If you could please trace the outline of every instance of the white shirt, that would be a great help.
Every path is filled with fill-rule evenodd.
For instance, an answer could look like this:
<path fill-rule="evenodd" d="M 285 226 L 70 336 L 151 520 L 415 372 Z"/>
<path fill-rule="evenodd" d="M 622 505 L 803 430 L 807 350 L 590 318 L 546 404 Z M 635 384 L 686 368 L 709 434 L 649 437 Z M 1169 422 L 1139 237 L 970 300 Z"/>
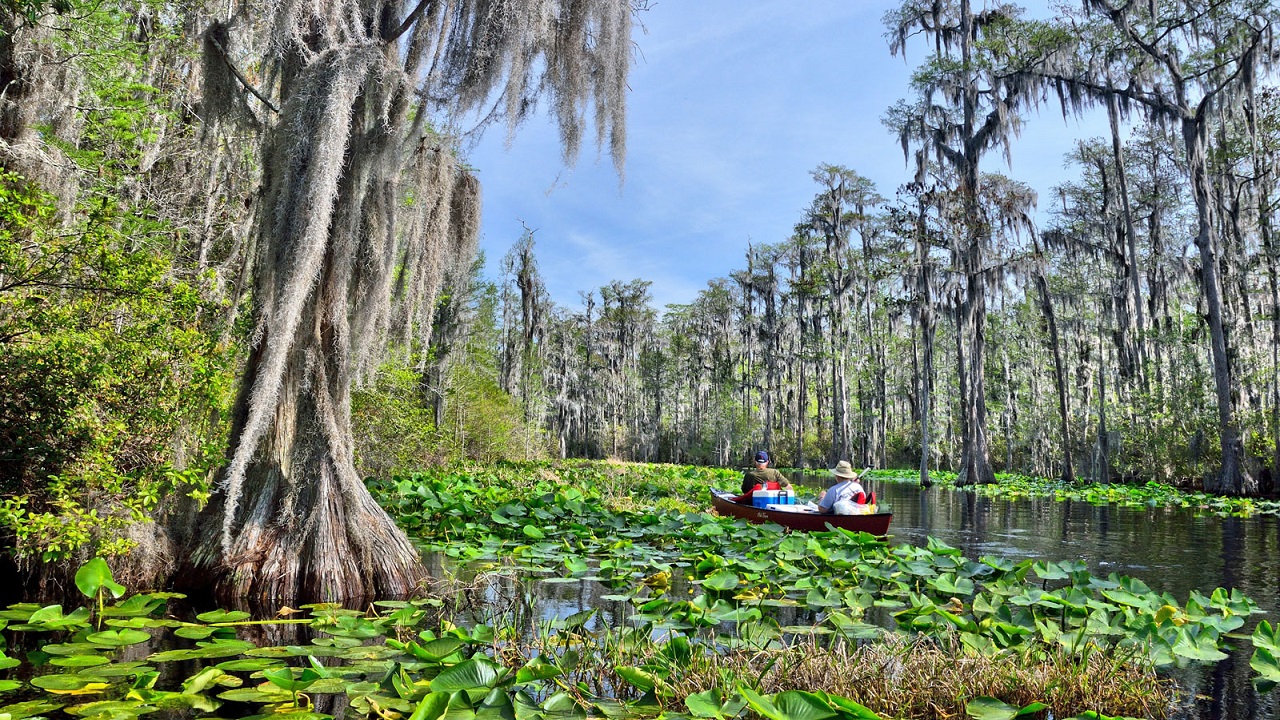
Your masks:
<path fill-rule="evenodd" d="M 827 490 L 825 494 L 819 502 L 819 508 L 824 511 L 830 510 L 836 502 L 846 499 L 851 500 L 855 499 L 858 494 L 865 492 L 862 486 L 855 479 L 843 479 L 843 480 Z"/>

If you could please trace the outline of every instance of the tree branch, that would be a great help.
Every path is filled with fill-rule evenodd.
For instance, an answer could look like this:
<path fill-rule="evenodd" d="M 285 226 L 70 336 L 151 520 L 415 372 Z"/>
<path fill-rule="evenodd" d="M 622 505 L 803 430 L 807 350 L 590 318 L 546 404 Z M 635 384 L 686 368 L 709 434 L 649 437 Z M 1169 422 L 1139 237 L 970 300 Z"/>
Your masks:
<path fill-rule="evenodd" d="M 233 74 L 246 89 L 257 98 L 272 111 L 279 115 L 279 109 L 266 97 L 254 87 L 249 82 L 232 62 L 226 50 L 220 42 L 215 38 L 210 37 L 211 42 L 218 50 L 222 56 L 224 61 Z"/>
<path fill-rule="evenodd" d="M 1214 88 L 1206 92 L 1196 109 L 1196 118 L 1200 119 L 1212 100 L 1240 77 L 1246 67 L 1246 63 L 1255 51 L 1262 38 L 1262 32 L 1255 30 L 1253 40 L 1247 49 L 1235 58 L 1236 62 L 1236 69 Z"/>
<path fill-rule="evenodd" d="M 434 4 L 435 0 L 420 0 L 414 9 L 404 20 L 398 28 L 389 34 L 384 34 L 383 40 L 389 43 L 394 42 L 412 27 L 413 25 L 428 8 Z"/>

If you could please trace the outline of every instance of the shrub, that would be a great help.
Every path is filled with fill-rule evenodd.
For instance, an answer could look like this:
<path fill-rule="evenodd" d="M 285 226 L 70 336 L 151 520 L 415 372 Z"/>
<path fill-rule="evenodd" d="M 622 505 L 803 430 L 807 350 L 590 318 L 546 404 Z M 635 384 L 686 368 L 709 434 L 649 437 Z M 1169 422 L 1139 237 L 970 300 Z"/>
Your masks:
<path fill-rule="evenodd" d="M 101 544 L 97 552 L 108 554 L 127 550 L 130 543 L 115 536 L 117 530 L 145 517 L 167 494 L 181 487 L 201 497 L 206 491 L 203 467 L 213 456 L 230 387 L 231 354 L 211 325 L 221 314 L 192 283 L 177 278 L 165 252 L 147 245 L 149 238 L 166 236 L 166 228 L 138 213 L 124 212 L 106 195 L 88 197 L 69 221 L 58 222 L 51 197 L 13 172 L 0 172 L 0 531 L 19 557 L 37 555 L 46 560 L 58 560 L 84 544 Z M 171 462 L 194 447 L 195 469 L 176 471 Z"/>

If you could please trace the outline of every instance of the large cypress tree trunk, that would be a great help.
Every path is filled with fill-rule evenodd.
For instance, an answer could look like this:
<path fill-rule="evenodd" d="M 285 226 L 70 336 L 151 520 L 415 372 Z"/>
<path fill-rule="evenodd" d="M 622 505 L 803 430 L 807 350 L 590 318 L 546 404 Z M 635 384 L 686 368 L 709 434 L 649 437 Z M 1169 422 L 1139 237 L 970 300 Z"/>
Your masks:
<path fill-rule="evenodd" d="M 231 448 L 224 481 L 203 514 L 191 561 L 193 582 L 210 583 L 220 601 L 359 601 L 408 593 L 424 574 L 416 551 L 390 518 L 373 500 L 355 470 L 350 419 L 350 387 L 354 373 L 353 342 L 378 323 L 360 297 L 385 283 L 395 257 L 384 248 L 359 267 L 352 261 L 364 230 L 364 209 L 374 216 L 388 189 L 368 180 L 367 170 L 383 152 L 395 152 L 386 139 L 359 146 L 362 153 L 352 153 L 348 145 L 366 128 L 365 82 L 379 58 L 374 50 L 328 52 L 283 83 L 289 92 L 279 125 L 269 134 L 266 146 L 264 219 L 255 282 L 257 341 L 246 366 L 233 419 Z"/>
<path fill-rule="evenodd" d="M 246 499 L 232 510 L 228 537 L 223 536 L 222 514 L 227 510 L 227 495 L 219 493 L 206 509 L 205 534 L 193 559 L 200 583 L 211 582 L 219 601 L 265 605 L 286 597 L 290 602 L 333 601 L 359 605 L 372 599 L 402 596 L 412 591 L 425 572 L 414 549 L 402 531 L 370 495 L 355 470 L 352 459 L 349 390 L 339 361 L 315 359 L 343 357 L 334 346 L 336 330 L 324 317 L 306 316 L 298 347 L 289 360 L 284 387 L 271 429 L 246 473 L 240 493 Z M 261 368 L 264 354 L 259 350 L 251 355 L 244 385 L 251 387 Z M 245 415 L 243 402 L 237 414 L 237 426 L 243 426 Z M 321 428 L 321 433 L 307 432 L 304 428 Z"/>

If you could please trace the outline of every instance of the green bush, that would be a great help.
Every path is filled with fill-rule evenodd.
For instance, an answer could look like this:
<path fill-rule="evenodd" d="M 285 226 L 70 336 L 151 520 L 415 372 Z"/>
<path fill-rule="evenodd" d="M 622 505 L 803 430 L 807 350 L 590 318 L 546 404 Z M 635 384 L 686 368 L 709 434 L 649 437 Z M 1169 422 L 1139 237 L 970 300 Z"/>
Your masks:
<path fill-rule="evenodd" d="M 373 384 L 354 391 L 352 397 L 352 423 L 356 446 L 355 450 L 357 467 L 364 477 L 389 477 L 413 472 L 442 461 L 449 451 L 434 425 L 433 410 L 425 403 L 419 372 L 409 368 L 388 364 L 381 367 Z"/>
<path fill-rule="evenodd" d="M 440 429 L 449 436 L 455 455 L 482 462 L 492 462 L 505 459 L 537 459 L 546 456 L 546 440 L 524 424 L 521 407 L 512 397 L 500 388 L 494 376 L 469 363 L 458 363 L 450 373 L 446 393 L 445 425 Z"/>
<path fill-rule="evenodd" d="M 166 253 L 147 244 L 149 238 L 171 237 L 166 229 L 140 213 L 124 211 L 108 196 L 89 196 L 68 222 L 56 217 L 52 198 L 13 172 L 0 172 L 0 534 L 19 554 L 58 560 L 85 543 L 100 544 L 99 553 L 123 552 L 130 544 L 114 539 L 113 531 L 140 519 L 179 486 L 199 495 L 206 492 L 203 470 L 174 471 L 175 448 L 195 449 L 194 467 L 214 457 L 231 383 L 231 352 L 219 343 L 214 323 L 222 314 L 191 282 L 177 279 Z"/>

